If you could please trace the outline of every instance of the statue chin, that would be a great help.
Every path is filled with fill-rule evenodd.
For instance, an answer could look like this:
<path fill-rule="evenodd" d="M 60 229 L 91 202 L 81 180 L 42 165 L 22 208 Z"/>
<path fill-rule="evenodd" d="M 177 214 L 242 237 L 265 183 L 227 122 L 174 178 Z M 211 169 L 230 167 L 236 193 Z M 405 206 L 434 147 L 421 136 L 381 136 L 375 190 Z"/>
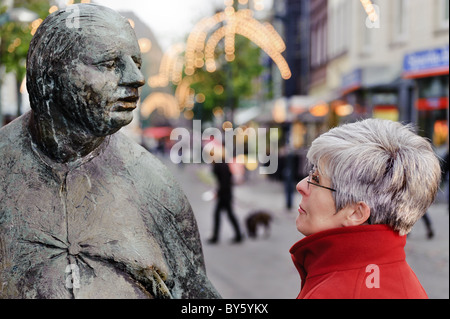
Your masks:
<path fill-rule="evenodd" d="M 121 111 L 111 112 L 111 124 L 114 124 L 112 125 L 118 129 L 116 131 L 125 126 L 129 124 L 130 124 L 133 119 L 133 114 L 132 110 L 128 111 Z"/>
<path fill-rule="evenodd" d="M 85 130 L 94 136 L 99 137 L 105 137 L 113 134 L 120 130 L 121 128 L 130 124 L 133 119 L 133 114 L 132 110 L 128 111 L 112 111 L 108 112 L 108 116 L 101 121 L 90 122 L 85 124 Z M 102 122 L 103 124 L 98 125 Z"/>

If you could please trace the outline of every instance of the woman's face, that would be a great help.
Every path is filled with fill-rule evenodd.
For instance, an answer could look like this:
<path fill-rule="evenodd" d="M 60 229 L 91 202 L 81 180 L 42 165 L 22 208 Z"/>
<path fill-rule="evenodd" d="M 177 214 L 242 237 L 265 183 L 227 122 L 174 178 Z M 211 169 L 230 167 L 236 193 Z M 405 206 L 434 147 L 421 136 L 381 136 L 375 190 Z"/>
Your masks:
<path fill-rule="evenodd" d="M 305 178 L 298 183 L 296 187 L 297 191 L 303 196 L 298 210 L 299 214 L 296 220 L 296 226 L 299 232 L 306 236 L 329 229 L 337 228 L 343 226 L 344 218 L 344 214 L 336 213 L 335 203 L 332 194 L 332 190 L 321 187 L 319 186 L 331 187 L 331 180 L 319 174 L 318 170 L 313 170 L 311 177 L 311 182 L 319 185 L 313 185 L 308 183 L 309 176 Z"/>

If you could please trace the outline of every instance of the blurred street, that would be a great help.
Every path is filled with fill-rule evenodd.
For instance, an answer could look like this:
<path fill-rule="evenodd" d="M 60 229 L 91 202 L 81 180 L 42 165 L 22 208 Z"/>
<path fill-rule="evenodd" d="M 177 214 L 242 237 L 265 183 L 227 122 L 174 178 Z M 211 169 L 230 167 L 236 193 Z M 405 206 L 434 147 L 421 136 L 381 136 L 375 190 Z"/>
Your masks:
<path fill-rule="evenodd" d="M 174 165 L 166 158 L 162 159 L 180 183 L 192 206 L 197 220 L 202 242 L 208 276 L 224 298 L 273 299 L 291 299 L 296 297 L 300 288 L 299 276 L 291 260 L 289 252 L 290 247 L 304 236 L 296 231 L 295 220 L 297 215 L 296 208 L 301 198 L 297 192 L 294 198 L 294 205 L 290 212 L 285 209 L 285 201 L 282 183 L 269 180 L 263 175 L 256 174 L 250 175 L 246 183 L 234 187 L 235 202 L 233 207 L 244 232 L 245 218 L 252 211 L 263 209 L 270 212 L 274 218 L 271 227 L 270 237 L 259 236 L 256 240 L 247 238 L 240 244 L 232 244 L 233 232 L 225 213 L 222 216 L 220 243 L 213 245 L 206 243 L 212 232 L 212 218 L 215 202 L 202 200 L 203 193 L 214 188 L 209 172 L 211 167 L 205 164 Z M 431 299 L 449 298 L 449 217 L 447 203 L 433 205 L 430 209 L 430 216 L 435 232 L 434 239 L 427 240 L 425 224 L 420 220 L 409 235 L 406 248 L 407 260 Z"/>

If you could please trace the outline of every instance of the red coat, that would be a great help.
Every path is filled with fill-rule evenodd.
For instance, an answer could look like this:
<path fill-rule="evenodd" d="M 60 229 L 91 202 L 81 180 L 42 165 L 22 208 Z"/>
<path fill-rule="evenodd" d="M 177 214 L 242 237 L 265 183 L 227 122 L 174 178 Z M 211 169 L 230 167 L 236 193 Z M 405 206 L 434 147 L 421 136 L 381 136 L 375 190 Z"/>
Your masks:
<path fill-rule="evenodd" d="M 323 231 L 306 237 L 295 244 L 290 250 L 293 261 L 301 276 L 301 290 L 297 299 L 370 299 L 374 298 L 391 299 L 409 299 L 428 298 L 425 291 L 405 259 L 404 247 L 406 243 L 406 236 L 401 236 L 386 225 L 362 225 L 364 226 L 344 227 Z"/>

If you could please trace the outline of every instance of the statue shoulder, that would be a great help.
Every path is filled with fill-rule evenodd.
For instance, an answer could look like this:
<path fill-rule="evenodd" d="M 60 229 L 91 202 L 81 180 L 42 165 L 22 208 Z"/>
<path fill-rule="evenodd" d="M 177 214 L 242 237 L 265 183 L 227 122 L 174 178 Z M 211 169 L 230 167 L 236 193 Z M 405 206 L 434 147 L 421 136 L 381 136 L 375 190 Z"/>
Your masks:
<path fill-rule="evenodd" d="M 9 146 L 13 146 L 19 144 L 17 143 L 21 141 L 29 138 L 27 128 L 28 123 L 30 116 L 30 112 L 29 112 L 17 118 L 8 124 L 0 128 L 0 148 L 5 148 Z"/>
<path fill-rule="evenodd" d="M 178 210 L 183 206 L 189 206 L 187 199 L 178 182 L 172 173 L 163 162 L 143 147 L 122 133 L 119 132 L 111 136 L 110 145 L 114 153 L 120 153 L 121 159 L 125 168 L 139 189 L 144 190 L 157 198 L 164 197 L 166 205 L 172 202 L 174 206 L 178 206 Z"/>
<path fill-rule="evenodd" d="M 169 171 L 165 165 L 155 156 L 143 147 L 127 136 L 120 132 L 118 132 L 111 136 L 110 144 L 112 144 L 112 147 L 120 151 L 120 152 L 124 157 L 123 159 L 128 168 L 129 167 L 135 168 L 140 172 L 138 173 L 143 175 L 150 174 L 152 177 L 154 174 L 167 175 L 171 175 Z"/>
<path fill-rule="evenodd" d="M 31 152 L 31 143 L 27 128 L 29 118 L 29 114 L 27 113 L 16 119 L 7 125 L 3 126 L 0 130 L 0 170 L 5 169 L 4 164 L 9 166 L 19 163 L 23 163 L 28 152 Z"/>

